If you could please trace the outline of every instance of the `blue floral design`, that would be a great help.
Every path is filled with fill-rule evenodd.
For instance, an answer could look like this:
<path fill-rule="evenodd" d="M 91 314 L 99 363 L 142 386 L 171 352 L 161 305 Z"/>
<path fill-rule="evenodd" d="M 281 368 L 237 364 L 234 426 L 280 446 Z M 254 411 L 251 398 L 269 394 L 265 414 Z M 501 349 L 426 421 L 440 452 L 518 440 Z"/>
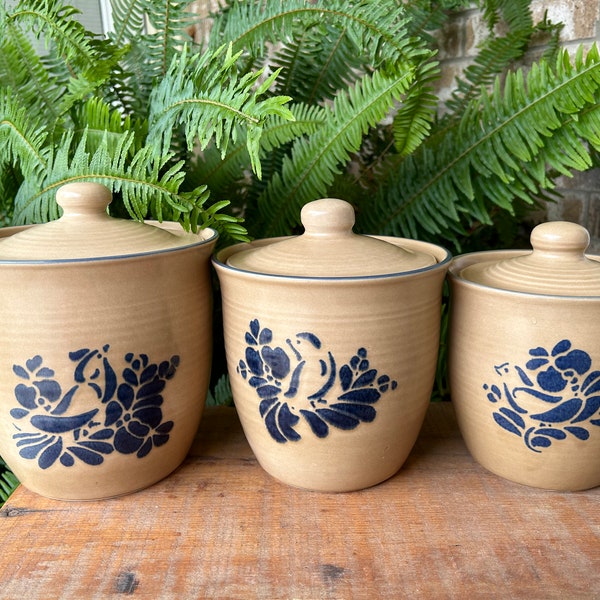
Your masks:
<path fill-rule="evenodd" d="M 564 338 L 549 351 L 541 347 L 529 349 L 529 358 L 524 367 L 504 363 L 495 367 L 496 372 L 503 381 L 484 385 L 488 400 L 498 407 L 493 413 L 494 421 L 507 431 L 523 438 L 525 445 L 537 453 L 551 446 L 554 441 L 565 440 L 569 434 L 582 441 L 590 439 L 590 426 L 600 426 L 600 371 L 592 369 L 592 358 L 583 350 L 573 349 L 570 341 Z"/>
<path fill-rule="evenodd" d="M 321 439 L 328 436 L 330 426 L 345 430 L 353 430 L 362 422 L 372 422 L 376 416 L 375 404 L 386 391 L 397 388 L 397 383 L 370 366 L 366 348 L 359 348 L 354 356 L 338 370 L 334 356 L 324 348 L 320 339 L 312 332 L 301 332 L 285 340 L 285 344 L 276 345 L 271 329 L 261 327 L 257 318 L 250 322 L 245 338 L 247 345 L 244 358 L 239 361 L 237 372 L 256 391 L 259 402 L 258 410 L 272 438 L 281 443 L 300 440 L 301 436 L 295 429 L 301 419 L 305 420 L 314 434 Z M 317 389 L 305 389 L 305 381 L 320 381 Z M 313 370 L 313 377 L 306 376 L 308 370 Z"/>
<path fill-rule="evenodd" d="M 15 386 L 14 393 L 19 406 L 10 411 L 17 433 L 12 436 L 23 458 L 36 459 L 40 468 L 47 469 L 58 460 L 65 467 L 73 466 L 78 459 L 89 465 L 98 465 L 104 462 L 104 458 L 115 451 L 126 454 L 136 453 L 139 458 L 146 456 L 153 448 L 165 444 L 173 427 L 173 421 L 163 421 L 162 411 L 163 393 L 167 381 L 173 377 L 179 364 L 179 357 L 175 356 L 159 364 L 153 364 L 144 353 L 138 357 L 130 353 L 125 356 L 126 365 L 120 382 L 107 357 L 110 345 L 106 345 L 100 350 L 82 349 L 69 353 L 69 359 L 74 363 L 73 384 L 65 393 L 55 377 L 55 371 L 43 365 L 42 357 L 37 355 L 27 360 L 24 365 L 13 365 L 13 372 L 22 381 Z M 76 413 L 77 399 L 82 394 L 91 394 L 100 407 L 81 413 Z"/>

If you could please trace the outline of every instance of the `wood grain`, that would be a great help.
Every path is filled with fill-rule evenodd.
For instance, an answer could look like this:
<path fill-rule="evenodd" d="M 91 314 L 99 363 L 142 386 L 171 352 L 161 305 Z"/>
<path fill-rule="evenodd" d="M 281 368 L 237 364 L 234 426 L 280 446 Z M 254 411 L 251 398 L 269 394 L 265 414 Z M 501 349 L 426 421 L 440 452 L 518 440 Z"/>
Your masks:
<path fill-rule="evenodd" d="M 407 463 L 393 479 L 368 490 L 345 494 L 327 494 L 302 491 L 277 483 L 260 468 L 245 440 L 234 409 L 208 409 L 190 456 L 173 475 L 145 491 L 108 501 L 68 503 L 46 499 L 19 488 L 0 512 L 0 532 L 4 554 L 0 562 L 0 599 L 116 599 L 128 596 L 156 599 L 297 599 L 462 598 L 600 599 L 600 489 L 576 493 L 545 492 L 510 483 L 487 472 L 471 459 L 459 435 L 451 404 L 431 404 L 423 430 Z"/>

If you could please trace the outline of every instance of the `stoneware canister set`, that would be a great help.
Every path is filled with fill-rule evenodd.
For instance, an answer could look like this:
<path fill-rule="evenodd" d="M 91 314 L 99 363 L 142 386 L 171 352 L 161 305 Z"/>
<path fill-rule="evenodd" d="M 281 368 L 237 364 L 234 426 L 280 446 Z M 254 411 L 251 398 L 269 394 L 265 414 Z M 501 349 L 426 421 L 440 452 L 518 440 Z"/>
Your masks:
<path fill-rule="evenodd" d="M 546 489 L 572 491 L 600 486 L 600 257 L 585 256 L 590 235 L 576 224 L 556 222 L 539 225 L 532 233 L 533 250 L 482 252 L 453 257 L 442 246 L 402 238 L 355 235 L 353 207 L 341 200 L 325 199 L 309 203 L 302 210 L 303 235 L 237 244 L 214 253 L 217 233 L 209 229 L 187 234 L 178 224 L 119 220 L 107 216 L 110 192 L 98 183 L 64 185 L 56 195 L 64 216 L 44 225 L 0 229 L 0 311 L 0 454 L 25 487 L 45 496 L 68 500 L 108 498 L 140 490 L 169 475 L 184 460 L 198 429 L 208 386 L 212 340 L 211 258 L 220 282 L 227 363 L 236 408 L 248 441 L 260 465 L 280 482 L 311 490 L 334 492 L 359 490 L 387 480 L 402 467 L 418 436 L 430 399 L 438 354 L 442 287 L 447 275 L 450 283 L 449 370 L 452 400 L 464 440 L 473 457 L 489 471 L 515 482 Z"/>

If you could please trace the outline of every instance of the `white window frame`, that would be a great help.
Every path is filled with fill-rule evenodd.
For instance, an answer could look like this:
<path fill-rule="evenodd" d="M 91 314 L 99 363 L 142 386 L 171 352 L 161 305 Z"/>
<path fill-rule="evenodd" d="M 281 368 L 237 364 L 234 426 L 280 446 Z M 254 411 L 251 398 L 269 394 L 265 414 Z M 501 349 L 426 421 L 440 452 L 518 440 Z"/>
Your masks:
<path fill-rule="evenodd" d="M 99 0 L 100 10 L 100 15 L 104 34 L 107 34 L 109 32 L 114 31 L 114 24 L 112 16 L 112 8 L 110 0 Z"/>

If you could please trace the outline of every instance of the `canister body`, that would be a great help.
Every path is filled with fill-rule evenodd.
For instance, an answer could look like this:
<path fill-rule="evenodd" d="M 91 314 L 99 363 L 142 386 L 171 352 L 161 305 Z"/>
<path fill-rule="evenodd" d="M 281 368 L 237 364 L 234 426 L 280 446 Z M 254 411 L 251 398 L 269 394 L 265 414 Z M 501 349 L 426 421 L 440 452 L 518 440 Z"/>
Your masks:
<path fill-rule="evenodd" d="M 491 253 L 475 253 L 457 257 L 450 269 L 451 299 L 449 348 L 449 368 L 451 395 L 461 432 L 472 455 L 480 464 L 497 475 L 522 484 L 553 490 L 582 490 L 600 485 L 600 297 L 566 297 L 502 290 L 465 280 L 459 276 L 464 268 L 485 258 Z M 495 253 L 498 260 L 519 255 L 518 251 Z"/>
<path fill-rule="evenodd" d="M 430 398 L 435 372 L 439 340 L 441 290 L 449 257 L 443 249 L 426 245 L 439 255 L 439 265 L 412 273 L 372 277 L 320 278 L 279 276 L 248 272 L 226 266 L 228 257 L 247 246 L 242 245 L 223 250 L 214 262 L 221 285 L 227 362 L 235 404 L 248 440 L 260 464 L 269 474 L 289 485 L 320 491 L 351 491 L 375 485 L 395 474 L 405 461 L 417 438 Z"/>

